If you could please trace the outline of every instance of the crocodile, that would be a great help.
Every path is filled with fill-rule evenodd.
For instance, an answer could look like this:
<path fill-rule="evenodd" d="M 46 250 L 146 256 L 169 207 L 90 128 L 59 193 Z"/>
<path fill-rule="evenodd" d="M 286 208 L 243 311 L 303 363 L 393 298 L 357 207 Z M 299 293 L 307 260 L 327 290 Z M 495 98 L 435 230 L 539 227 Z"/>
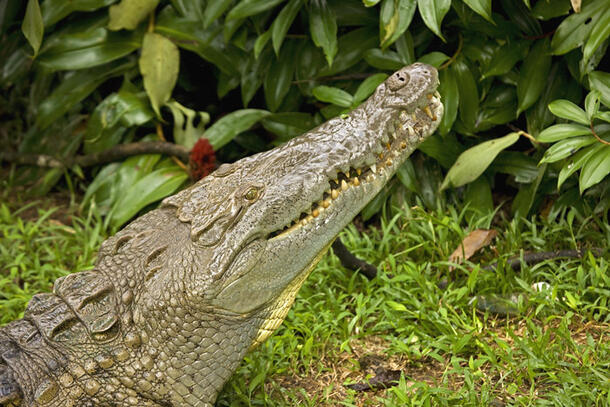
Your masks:
<path fill-rule="evenodd" d="M 213 406 L 218 394 L 248 351 L 264 341 L 282 323 L 301 285 L 340 232 L 382 188 L 417 145 L 435 131 L 444 110 L 437 91 L 438 75 L 434 67 L 416 62 L 390 75 L 364 104 L 276 148 L 219 167 L 215 172 L 188 188 L 163 200 L 159 208 L 148 212 L 102 243 L 94 268 L 57 278 L 52 293 L 36 294 L 29 303 L 22 319 L 12 322 L 0 329 L 0 406 L 90 406 Z"/>

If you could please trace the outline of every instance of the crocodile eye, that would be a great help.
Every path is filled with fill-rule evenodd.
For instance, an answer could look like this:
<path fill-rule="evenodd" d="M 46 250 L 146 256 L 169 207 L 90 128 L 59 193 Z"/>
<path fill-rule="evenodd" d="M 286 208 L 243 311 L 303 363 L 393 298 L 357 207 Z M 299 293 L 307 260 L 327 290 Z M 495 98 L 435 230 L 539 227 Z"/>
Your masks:
<path fill-rule="evenodd" d="M 251 189 L 248 189 L 244 196 L 247 201 L 253 202 L 258 199 L 259 195 L 259 191 L 257 188 L 253 187 L 249 188 Z"/>

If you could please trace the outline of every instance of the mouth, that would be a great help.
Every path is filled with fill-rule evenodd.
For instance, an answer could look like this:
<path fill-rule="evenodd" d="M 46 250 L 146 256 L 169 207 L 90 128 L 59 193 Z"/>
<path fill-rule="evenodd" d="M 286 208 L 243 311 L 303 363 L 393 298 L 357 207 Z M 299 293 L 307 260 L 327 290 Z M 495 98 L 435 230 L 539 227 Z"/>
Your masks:
<path fill-rule="evenodd" d="M 381 139 L 380 148 L 376 151 L 371 153 L 373 164 L 356 167 L 350 167 L 348 171 L 339 171 L 335 178 L 328 180 L 328 187 L 320 198 L 312 202 L 310 210 L 303 212 L 289 223 L 267 235 L 267 240 L 273 240 L 280 239 L 293 233 L 300 229 L 326 217 L 325 214 L 333 210 L 334 203 L 340 201 L 345 192 L 353 188 L 363 189 L 369 184 L 378 183 L 383 184 L 392 175 L 419 143 L 435 130 L 442 115 L 443 108 L 438 91 L 434 91 L 423 96 L 415 105 L 408 108 L 401 107 L 397 118 L 389 123 Z"/>

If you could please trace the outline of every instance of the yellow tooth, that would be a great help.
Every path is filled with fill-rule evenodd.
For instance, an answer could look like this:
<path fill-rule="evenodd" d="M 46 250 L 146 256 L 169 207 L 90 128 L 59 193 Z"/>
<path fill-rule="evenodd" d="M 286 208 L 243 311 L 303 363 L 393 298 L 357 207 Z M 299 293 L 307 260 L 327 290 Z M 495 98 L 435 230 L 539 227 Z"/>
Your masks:
<path fill-rule="evenodd" d="M 378 157 L 380 158 L 378 159 L 383 159 L 384 156 L 383 153 L 379 153 Z"/>
<path fill-rule="evenodd" d="M 328 208 L 330 205 L 330 200 L 328 199 L 322 201 L 321 206 L 324 208 Z"/>
<path fill-rule="evenodd" d="M 401 146 L 400 144 L 401 149 L 406 149 L 407 147 L 407 143 L 403 141 L 402 143 L 401 141 Z"/>
<path fill-rule="evenodd" d="M 345 177 L 349 179 L 349 171 L 345 172 L 342 173 L 346 176 Z"/>
<path fill-rule="evenodd" d="M 333 200 L 338 198 L 339 194 L 339 191 L 335 189 L 334 188 L 331 192 L 331 197 Z"/>
<path fill-rule="evenodd" d="M 314 217 L 311 215 L 309 215 L 305 218 L 307 221 L 308 222 L 312 221 Z"/>
<path fill-rule="evenodd" d="M 390 143 L 386 143 L 386 147 L 389 151 L 391 148 L 391 147 Z"/>
<path fill-rule="evenodd" d="M 348 185 L 345 180 L 342 180 L 341 183 L 341 187 L 342 191 L 344 191 L 348 189 Z"/>
<path fill-rule="evenodd" d="M 435 96 L 432 94 L 428 94 L 426 95 L 429 100 L 430 100 Z"/>
<path fill-rule="evenodd" d="M 357 170 L 356 168 L 357 175 L 361 175 L 362 171 L 359 167 Z"/>
<path fill-rule="evenodd" d="M 429 118 L 434 120 L 434 117 L 431 110 L 429 106 L 425 106 L 423 109 L 426 114 Z"/>
<path fill-rule="evenodd" d="M 374 163 L 370 168 L 373 173 L 375 174 L 377 170 L 376 166 Z"/>
<path fill-rule="evenodd" d="M 314 209 L 312 212 L 312 216 L 315 218 L 319 216 L 320 212 L 318 208 Z"/>
<path fill-rule="evenodd" d="M 360 180 L 356 177 L 355 176 L 352 180 L 353 185 L 355 186 L 359 186 L 360 184 Z"/>
<path fill-rule="evenodd" d="M 392 161 L 391 159 L 387 159 L 386 162 L 386 166 L 388 166 L 388 167 L 392 165 Z"/>
<path fill-rule="evenodd" d="M 372 174 L 368 174 L 366 179 L 367 179 L 368 182 L 370 182 L 374 180 L 374 176 Z"/>

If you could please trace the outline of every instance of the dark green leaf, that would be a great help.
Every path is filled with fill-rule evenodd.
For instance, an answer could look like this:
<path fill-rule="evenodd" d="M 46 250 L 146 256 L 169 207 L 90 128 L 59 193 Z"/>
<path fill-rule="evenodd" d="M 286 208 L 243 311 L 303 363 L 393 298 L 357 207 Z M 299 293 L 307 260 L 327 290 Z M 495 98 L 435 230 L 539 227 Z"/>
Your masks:
<path fill-rule="evenodd" d="M 520 189 L 512 203 L 511 210 L 515 217 L 526 217 L 531 209 L 535 199 L 537 191 L 546 171 L 547 164 L 545 164 L 539 167 L 537 177 L 531 184 L 523 185 Z"/>
<path fill-rule="evenodd" d="M 376 4 L 380 2 L 380 0 L 362 0 L 365 7 L 372 7 L 376 5 Z"/>
<path fill-rule="evenodd" d="M 419 145 L 418 149 L 438 162 L 442 167 L 447 168 L 451 167 L 455 162 L 458 157 L 464 150 L 463 146 L 459 144 L 454 134 L 450 134 L 444 138 L 438 137 L 429 137 Z"/>
<path fill-rule="evenodd" d="M 24 35 L 34 50 L 34 57 L 36 56 L 41 45 L 44 31 L 44 27 L 40 8 L 38 0 L 28 0 L 26 11 L 21 27 Z"/>
<path fill-rule="evenodd" d="M 579 181 L 579 186 L 581 194 L 586 189 L 598 183 L 610 173 L 610 146 L 604 146 L 605 148 L 599 150 L 594 153 L 585 161 L 580 174 Z"/>
<path fill-rule="evenodd" d="M 484 18 L 488 21 L 493 24 L 493 20 L 491 16 L 491 0 L 464 0 L 464 2 L 475 12 Z"/>
<path fill-rule="evenodd" d="M 441 24 L 444 17 L 448 11 L 451 5 L 451 0 L 417 0 L 419 12 L 424 22 L 428 28 L 444 41 L 446 41 L 441 32 Z"/>
<path fill-rule="evenodd" d="M 353 97 L 353 102 L 356 106 L 359 104 L 371 95 L 380 84 L 387 79 L 388 75 L 386 74 L 380 73 L 371 76 L 367 78 L 360 84 L 355 93 Z"/>
<path fill-rule="evenodd" d="M 367 50 L 376 46 L 378 39 L 376 34 L 376 30 L 371 27 L 363 27 L 349 32 L 338 39 L 338 52 L 334 60 L 332 67 L 325 66 L 318 72 L 318 76 L 324 76 L 333 75 L 348 69 L 361 60 L 364 54 Z M 312 64 L 311 60 L 304 54 L 302 62 Z"/>
<path fill-rule="evenodd" d="M 282 10 L 274 21 L 271 27 L 273 48 L 277 56 L 279 55 L 280 49 L 286 35 L 289 29 L 303 4 L 303 0 L 291 0 Z"/>
<path fill-rule="evenodd" d="M 597 143 L 590 146 L 582 149 L 568 159 L 560 171 L 558 177 L 558 181 L 557 188 L 559 189 L 564 182 L 568 178 L 577 171 L 582 168 L 592 155 L 607 147 L 601 143 Z"/>
<path fill-rule="evenodd" d="M 584 47 L 583 52 L 583 60 L 588 61 L 593 54 L 600 46 L 610 35 L 610 7 L 608 7 L 594 24 L 589 37 Z"/>
<path fill-rule="evenodd" d="M 510 43 L 507 43 L 502 46 L 497 48 L 487 68 L 481 76 L 482 79 L 494 76 L 503 75 L 510 71 L 513 67 L 522 57 L 526 44 L 523 42 L 514 42 Z"/>
<path fill-rule="evenodd" d="M 385 204 L 390 196 L 391 188 L 386 185 L 365 207 L 360 214 L 364 222 L 369 219 L 381 210 L 381 209 Z"/>
<path fill-rule="evenodd" d="M 600 92 L 600 100 L 605 106 L 610 108 L 610 73 L 601 71 L 595 71 L 588 74 L 590 88 Z"/>
<path fill-rule="evenodd" d="M 273 112 L 277 111 L 280 107 L 284 98 L 287 94 L 292 83 L 299 47 L 300 43 L 293 41 L 289 41 L 285 46 L 277 60 L 272 62 L 271 66 L 266 75 L 264 83 L 265 98 L 268 108 Z"/>
<path fill-rule="evenodd" d="M 41 7 L 42 17 L 45 27 L 48 27 L 63 19 L 70 14 L 77 11 L 94 11 L 103 7 L 105 7 L 115 2 L 117 0 L 72 0 L 68 1 L 64 0 L 46 0 L 42 2 Z"/>
<path fill-rule="evenodd" d="M 242 75 L 240 76 L 241 82 L 241 90 L 242 102 L 245 108 L 246 107 L 262 84 L 264 79 L 267 74 L 270 65 L 275 60 L 274 56 L 269 48 L 265 49 L 260 57 L 250 57 Z"/>
<path fill-rule="evenodd" d="M 532 16 L 528 6 L 519 1 L 507 0 L 502 0 L 501 3 L 506 15 L 510 20 L 512 24 L 516 26 L 525 36 L 532 37 L 541 36 L 543 33 L 540 23 Z"/>
<path fill-rule="evenodd" d="M 407 31 L 395 41 L 396 50 L 401 59 L 405 66 L 411 64 L 416 61 L 415 56 L 415 52 L 414 48 L 413 39 L 409 31 Z"/>
<path fill-rule="evenodd" d="M 313 128 L 316 124 L 313 118 L 310 114 L 299 112 L 288 112 L 284 113 L 276 113 L 265 117 L 262 121 L 264 128 L 268 131 L 276 135 L 282 141 L 286 141 L 291 138 L 298 136 Z"/>
<path fill-rule="evenodd" d="M 449 60 L 449 56 L 441 52 L 435 51 L 424 55 L 417 59 L 419 60 L 417 61 L 431 65 L 437 68 L 440 68 L 442 64 Z"/>
<path fill-rule="evenodd" d="M 573 14 L 562 21 L 552 37 L 551 46 L 554 55 L 562 55 L 584 44 L 585 39 L 589 37 L 592 29 L 595 26 L 602 15 L 602 10 L 608 7 L 607 0 L 593 0 L 595 1 L 586 2 L 582 8 L 581 12 Z"/>
<path fill-rule="evenodd" d="M 551 65 L 551 58 L 548 39 L 543 39 L 537 41 L 530 50 L 522 65 L 517 85 L 517 90 L 518 104 L 517 115 L 532 106 L 538 100 L 546 85 L 546 81 Z"/>
<path fill-rule="evenodd" d="M 125 29 L 132 30 L 136 28 L 141 21 L 145 19 L 148 15 L 154 11 L 160 0 L 120 0 L 122 1 L 118 4 L 110 6 L 109 11 L 109 15 L 110 19 L 107 27 L 111 30 L 118 30 Z"/>
<path fill-rule="evenodd" d="M 520 152 L 510 151 L 502 151 L 496 158 L 490 166 L 491 170 L 502 173 L 509 174 L 515 177 L 515 181 L 519 183 L 531 183 L 536 179 L 538 172 L 537 160 Z"/>
<path fill-rule="evenodd" d="M 251 16 L 262 12 L 274 7 L 285 0 L 242 0 L 228 13 L 226 19 L 228 20 L 239 19 Z"/>
<path fill-rule="evenodd" d="M 309 26 L 312 40 L 316 46 L 323 49 L 329 68 L 331 66 L 338 49 L 337 44 L 337 26 L 335 14 L 328 6 L 325 0 L 312 0 L 310 4 L 309 21 Z"/>
<path fill-rule="evenodd" d="M 406 31 L 410 24 L 414 15 L 417 4 L 416 0 L 383 0 L 380 13 L 380 32 L 379 36 L 381 41 L 380 46 L 384 50 L 397 40 Z"/>
<path fill-rule="evenodd" d="M 451 69 L 445 69 L 440 71 L 440 84 L 438 89 L 444 106 L 444 113 L 438 128 L 439 133 L 443 136 L 447 135 L 451 129 L 456 119 L 460 100 L 459 89 L 455 71 Z"/>
<path fill-rule="evenodd" d="M 550 147 L 545 153 L 540 163 L 548 163 L 555 162 L 572 155 L 576 153 L 579 149 L 595 143 L 596 139 L 591 135 L 589 136 L 573 137 L 559 141 Z"/>
<path fill-rule="evenodd" d="M 45 46 L 39 57 L 39 64 L 53 70 L 72 70 L 90 68 L 107 63 L 127 55 L 140 48 L 142 39 L 141 33 L 109 32 L 106 28 L 100 27 L 95 29 L 73 34 L 55 36 L 51 38 L 53 45 Z"/>
<path fill-rule="evenodd" d="M 516 142 L 519 137 L 519 133 L 511 133 L 506 136 L 481 143 L 467 150 L 460 155 L 447 174 L 441 186 L 441 190 L 445 189 L 450 186 L 457 187 L 473 181 L 481 175 L 499 153 Z"/>
<path fill-rule="evenodd" d="M 179 50 L 170 40 L 159 34 L 148 32 L 144 37 L 141 56 L 139 60 L 139 66 L 143 79 L 144 87 L 151 101 L 153 109 L 160 118 L 160 107 L 164 105 L 170 98 L 178 76 L 179 68 Z"/>
<path fill-rule="evenodd" d="M 317 99 L 323 102 L 327 103 L 331 103 L 338 106 L 345 107 L 351 107 L 353 100 L 353 96 L 345 91 L 338 88 L 321 85 L 313 89 L 313 96 Z"/>
<path fill-rule="evenodd" d="M 537 1 L 532 10 L 532 16 L 540 20 L 548 20 L 557 17 L 569 14 L 571 7 L 570 0 L 558 0 L 548 1 Z"/>
<path fill-rule="evenodd" d="M 70 75 L 41 103 L 37 119 L 37 124 L 40 129 L 44 129 L 71 109 L 86 97 L 110 77 L 121 75 L 126 71 L 133 68 L 134 64 L 130 62 L 122 64 L 113 64 L 87 70 L 78 71 Z"/>
<path fill-rule="evenodd" d="M 486 214 L 493 211 L 493 202 L 491 188 L 488 179 L 485 177 L 479 177 L 466 187 L 464 199 L 467 204 L 469 209 L 474 209 L 479 214 Z"/>
<path fill-rule="evenodd" d="M 255 58 L 258 59 L 262 51 L 271 37 L 271 30 L 267 30 L 262 34 L 258 36 L 254 44 L 254 48 L 253 49 Z"/>
<path fill-rule="evenodd" d="M 554 142 L 566 139 L 567 138 L 588 135 L 591 133 L 590 128 L 576 124 L 556 124 L 540 132 L 536 139 L 541 142 Z"/>
<path fill-rule="evenodd" d="M 369 49 L 369 50 L 365 52 L 364 57 L 367 63 L 372 66 L 378 69 L 385 70 L 390 70 L 394 71 L 400 69 L 405 65 L 402 60 L 398 53 L 390 50 L 386 50 L 384 51 L 378 48 Z"/>
<path fill-rule="evenodd" d="M 117 228 L 124 224 L 146 206 L 152 203 L 160 200 L 174 193 L 188 178 L 188 174 L 183 170 L 176 166 L 172 166 L 158 169 L 148 174 L 129 187 L 126 192 L 114 205 L 110 215 L 110 223 L 113 228 Z"/>
<path fill-rule="evenodd" d="M 410 191 L 415 193 L 419 193 L 419 187 L 417 178 L 415 170 L 413 165 L 410 159 L 407 159 L 398 169 L 396 174 L 398 178 L 405 187 Z"/>
<path fill-rule="evenodd" d="M 203 25 L 206 29 L 215 21 L 230 7 L 234 0 L 215 0 L 207 2 L 207 4 L 204 12 L 203 21 Z"/>
<path fill-rule="evenodd" d="M 477 86 L 472 73 L 468 65 L 460 59 L 458 59 L 451 66 L 455 73 L 458 85 L 460 99 L 459 110 L 460 118 L 468 129 L 473 129 L 479 107 L 479 95 Z"/>
<path fill-rule="evenodd" d="M 549 110 L 556 116 L 583 124 L 588 126 L 589 121 L 585 112 L 582 108 L 567 100 L 560 99 L 554 101 L 549 104 Z"/>
<path fill-rule="evenodd" d="M 214 149 L 217 150 L 232 140 L 238 134 L 249 129 L 253 125 L 271 113 L 269 111 L 256 109 L 241 109 L 228 114 L 217 121 L 205 131 L 204 135 L 209 141 Z"/>

